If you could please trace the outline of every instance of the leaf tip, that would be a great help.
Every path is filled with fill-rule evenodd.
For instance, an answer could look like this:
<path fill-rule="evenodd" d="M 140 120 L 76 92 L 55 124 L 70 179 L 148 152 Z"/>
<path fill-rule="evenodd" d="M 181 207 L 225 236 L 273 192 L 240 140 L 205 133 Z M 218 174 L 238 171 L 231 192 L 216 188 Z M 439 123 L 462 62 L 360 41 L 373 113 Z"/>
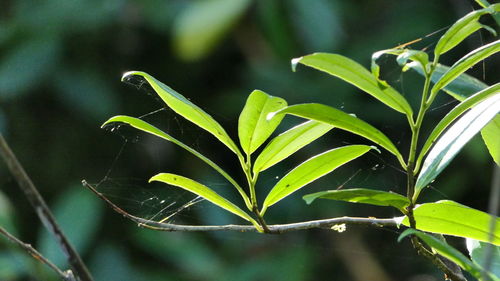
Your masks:
<path fill-rule="evenodd" d="M 299 57 L 297 58 L 293 58 L 291 61 L 291 67 L 293 72 L 296 72 L 296 69 L 298 64 L 303 57 Z"/>
<path fill-rule="evenodd" d="M 370 146 L 370 148 L 376 151 L 380 154 L 381 154 L 381 150 L 376 146 L 372 146 L 374 145 Z"/>
<path fill-rule="evenodd" d="M 307 205 L 310 205 L 315 199 L 315 198 L 313 195 L 312 197 L 310 193 L 309 195 L 307 195 L 303 196 L 303 200 L 305 201 Z"/>

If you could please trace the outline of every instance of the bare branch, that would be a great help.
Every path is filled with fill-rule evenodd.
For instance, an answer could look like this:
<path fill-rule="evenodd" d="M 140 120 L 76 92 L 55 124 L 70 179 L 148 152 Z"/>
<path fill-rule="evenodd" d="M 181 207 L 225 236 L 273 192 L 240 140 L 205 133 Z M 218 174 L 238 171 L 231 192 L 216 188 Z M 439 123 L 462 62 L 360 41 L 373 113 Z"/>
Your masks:
<path fill-rule="evenodd" d="M 71 270 L 66 271 L 64 272 L 46 258 L 34 248 L 29 244 L 25 243 L 17 238 L 2 227 L 0 225 L 0 234 L 4 235 L 7 239 L 16 244 L 22 248 L 36 260 L 48 266 L 49 267 L 60 276 L 62 280 L 67 281 L 76 281 L 76 280 Z"/>
<path fill-rule="evenodd" d="M 17 158 L 8 145 L 1 133 L 0 135 L 0 154 L 3 158 L 9 169 L 35 211 L 46 228 L 54 235 L 74 272 L 79 280 L 84 281 L 91 281 L 93 280 L 88 270 L 78 254 L 72 246 L 56 222 L 54 217 L 44 200 L 18 160 Z"/>
<path fill-rule="evenodd" d="M 84 180 L 83 179 L 82 184 L 96 194 L 101 199 L 109 205 L 113 210 L 136 223 L 141 227 L 162 231 L 178 231 L 191 232 L 195 231 L 199 232 L 208 231 L 227 231 L 250 232 L 255 232 L 257 231 L 255 227 L 251 225 L 221 225 L 211 226 L 203 225 L 199 226 L 191 225 L 182 225 L 158 222 L 149 220 L 132 215 L 119 207 L 94 188 L 94 187 Z M 381 227 L 397 227 L 398 224 L 394 218 L 385 219 L 371 218 L 347 217 L 337 217 L 339 218 L 334 218 L 286 224 L 267 225 L 269 231 L 266 233 L 276 234 L 294 231 L 318 228 L 330 228 L 333 226 L 341 224 L 348 224 Z"/>

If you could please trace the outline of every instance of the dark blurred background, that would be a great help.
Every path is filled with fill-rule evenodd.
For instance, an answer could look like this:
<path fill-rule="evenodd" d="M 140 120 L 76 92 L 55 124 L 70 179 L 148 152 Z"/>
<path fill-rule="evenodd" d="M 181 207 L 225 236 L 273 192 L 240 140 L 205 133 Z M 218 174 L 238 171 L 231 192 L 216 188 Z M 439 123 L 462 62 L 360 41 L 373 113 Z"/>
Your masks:
<path fill-rule="evenodd" d="M 363 0 L 355 1 L 327 0 L 222 0 L 200 1 L 174 0 L 165 1 L 87 0 L 1 0 L 0 5 L 0 130 L 4 135 L 98 281 L 147 280 L 407 280 L 419 281 L 442 280 L 442 274 L 413 251 L 408 241 L 396 242 L 400 230 L 349 227 L 345 233 L 323 230 L 304 231 L 275 236 L 232 232 L 210 233 L 164 233 L 143 229 L 115 213 L 79 183 L 85 179 L 128 212 L 150 219 L 168 218 L 173 223 L 206 224 L 244 223 L 237 218 L 204 201 L 187 208 L 181 208 L 195 196 L 171 187 L 146 183 L 157 172 L 179 173 L 204 183 L 241 205 L 237 194 L 224 179 L 197 159 L 174 145 L 123 127 L 113 131 L 100 129 L 100 125 L 110 117 L 119 114 L 141 116 L 213 159 L 243 182 L 233 154 L 212 137 L 164 107 L 153 94 L 119 82 L 123 72 L 142 69 L 173 88 L 207 111 L 237 140 L 237 118 L 249 93 L 255 88 L 285 98 L 289 103 L 320 102 L 351 112 L 376 126 L 393 139 L 405 155 L 409 142 L 409 130 L 404 117 L 340 80 L 304 67 L 293 73 L 289 65 L 292 58 L 318 51 L 341 53 L 369 67 L 371 54 L 427 35 L 448 26 L 477 6 L 472 0 L 402 1 Z M 385 151 L 366 155 L 303 189 L 270 209 L 266 215 L 268 223 L 283 223 L 340 216 L 400 216 L 395 210 L 322 200 L 307 206 L 301 198 L 305 194 L 327 189 L 361 187 L 405 193 L 405 177 L 390 154 Z M 476 137 L 422 196 L 422 201 L 451 199 L 482 210 L 487 209 L 492 162 L 481 139 Z M 58 265 L 66 266 L 58 247 L 43 227 L 4 165 L 0 163 L 0 224 L 40 250 Z M 260 201 L 274 183 L 294 166 L 315 154 L 337 146 L 368 141 L 334 129 L 324 137 L 259 177 L 258 191 Z M 58 280 L 55 275 L 2 237 L 0 241 L 0 280 Z M 419 99 L 422 79 L 415 73 L 404 73 L 390 57 L 382 60 L 384 77 L 406 96 L 415 109 Z M 443 58 L 449 64 L 469 51 L 488 42 L 489 35 L 477 33 Z M 448 96 L 438 98 L 425 123 L 424 134 L 456 103 Z M 490 83 L 498 79 L 499 63 L 489 60 L 469 73 Z M 413 48 L 431 50 L 443 31 L 414 44 Z M 301 120 L 287 117 L 277 131 L 282 132 Z M 453 244 L 463 251 L 464 241 L 451 239 Z"/>

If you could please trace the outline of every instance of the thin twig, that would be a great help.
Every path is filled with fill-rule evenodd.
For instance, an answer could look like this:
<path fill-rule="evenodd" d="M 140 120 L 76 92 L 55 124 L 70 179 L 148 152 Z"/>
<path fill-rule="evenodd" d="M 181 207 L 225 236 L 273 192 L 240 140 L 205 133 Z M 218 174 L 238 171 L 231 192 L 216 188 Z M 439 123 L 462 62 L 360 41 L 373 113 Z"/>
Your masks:
<path fill-rule="evenodd" d="M 44 225 L 55 237 L 67 259 L 77 278 L 82 281 L 93 281 L 93 280 L 88 270 L 78 254 L 61 230 L 47 205 L 35 186 L 14 154 L 1 134 L 0 135 L 0 154 L 3 158 L 16 181 Z"/>
<path fill-rule="evenodd" d="M 76 281 L 76 280 L 71 270 L 66 271 L 64 272 L 60 269 L 54 264 L 46 258 L 34 248 L 29 244 L 25 243 L 17 238 L 2 227 L 0 225 L 0 234 L 4 235 L 7 239 L 21 247 L 35 259 L 40 262 L 48 266 L 49 267 L 60 276 L 62 280 L 67 281 Z"/>
<path fill-rule="evenodd" d="M 126 218 L 131 220 L 138 224 L 139 226 L 155 230 L 172 232 L 177 231 L 191 232 L 216 231 L 256 232 L 257 230 L 253 225 L 219 225 L 211 226 L 203 225 L 199 226 L 191 225 L 182 225 L 158 222 L 145 219 L 132 215 L 119 207 L 94 188 L 94 187 L 84 180 L 83 179 L 82 184 L 97 195 L 101 199 L 109 205 L 112 209 Z M 387 219 L 351 217 L 337 217 L 339 218 L 334 218 L 286 224 L 267 225 L 269 231 L 266 233 L 276 234 L 294 231 L 318 228 L 330 228 L 335 225 L 342 224 L 348 224 L 381 227 L 397 227 L 398 225 L 395 219 L 391 218 Z"/>

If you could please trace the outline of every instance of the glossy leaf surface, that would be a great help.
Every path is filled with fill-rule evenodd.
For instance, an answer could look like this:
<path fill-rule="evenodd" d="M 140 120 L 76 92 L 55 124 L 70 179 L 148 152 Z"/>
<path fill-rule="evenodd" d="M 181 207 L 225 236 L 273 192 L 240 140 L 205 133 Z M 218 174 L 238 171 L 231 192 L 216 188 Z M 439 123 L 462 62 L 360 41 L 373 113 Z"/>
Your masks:
<path fill-rule="evenodd" d="M 478 10 L 471 12 L 454 23 L 440 39 L 436 45 L 434 52 L 436 55 L 440 55 L 448 51 L 457 45 L 461 42 L 471 34 L 480 29 L 482 26 L 479 22 L 479 18 L 483 15 L 492 13 L 495 11 L 494 7 Z"/>
<path fill-rule="evenodd" d="M 191 179 L 181 176 L 175 174 L 167 173 L 161 173 L 152 177 L 148 182 L 156 181 L 179 187 L 200 196 L 218 206 L 250 222 L 255 221 L 251 217 L 237 206 L 232 203 L 218 194 L 214 191 L 206 186 Z"/>
<path fill-rule="evenodd" d="M 489 86 L 472 76 L 465 73 L 462 73 L 444 87 L 442 90 L 456 99 L 462 101 L 468 97 L 488 87 Z M 437 64 L 433 73 L 431 77 L 431 82 L 436 83 L 451 67 L 440 64 Z M 423 69 L 418 63 L 412 62 L 406 65 L 418 73 L 423 76 L 425 75 Z"/>
<path fill-rule="evenodd" d="M 352 188 L 354 189 L 336 190 L 332 190 L 320 192 L 309 194 L 303 197 L 307 204 L 311 203 L 316 199 L 326 199 L 350 202 L 355 203 L 359 203 L 375 205 L 382 206 L 391 206 L 399 209 L 403 209 L 410 204 L 409 199 L 401 195 L 396 193 L 360 188 Z"/>
<path fill-rule="evenodd" d="M 500 92 L 499 92 L 485 99 L 471 108 L 468 112 L 464 113 L 453 125 L 449 126 L 448 130 L 440 137 L 429 152 L 423 164 L 415 185 L 415 191 L 414 200 L 416 199 L 420 191 L 439 175 L 439 174 L 449 163 L 465 144 L 491 120 L 493 119 L 500 110 Z"/>
<path fill-rule="evenodd" d="M 419 156 L 419 162 L 425 155 L 436 140 L 445 130 L 448 127 L 461 115 L 466 111 L 475 105 L 487 98 L 500 92 L 500 83 L 487 88 L 477 93 L 465 100 L 459 104 L 454 108 L 438 123 L 430 134 L 423 146 Z M 493 132 L 492 138 L 494 134 L 494 127 Z"/>
<path fill-rule="evenodd" d="M 320 122 L 314 121 L 307 121 L 288 130 L 272 139 L 259 155 L 255 161 L 253 168 L 253 173 L 255 174 L 272 166 L 283 160 L 305 146 L 323 135 L 333 128 L 334 126 Z"/>
<path fill-rule="evenodd" d="M 289 114 L 301 117 L 326 123 L 366 138 L 381 146 L 399 158 L 403 158 L 393 143 L 380 131 L 364 121 L 356 117 L 334 108 L 321 104 L 309 103 L 311 104 L 302 104 L 289 106 L 275 113 L 275 115 L 284 114 Z M 268 117 L 274 118 L 274 114 Z"/>
<path fill-rule="evenodd" d="M 481 134 L 490 154 L 495 162 L 500 166 L 500 115 L 497 114 L 495 118 L 494 118 L 481 130 Z"/>
<path fill-rule="evenodd" d="M 145 72 L 135 71 L 131 71 L 123 74 L 122 81 L 130 82 L 135 78 L 139 77 L 147 82 L 164 102 L 175 112 L 196 125 L 204 129 L 213 135 L 223 143 L 231 150 L 238 155 L 240 154 L 239 149 L 219 123 L 208 114 L 183 96 Z"/>
<path fill-rule="evenodd" d="M 414 214 L 416 222 L 416 228 L 423 231 L 470 238 L 488 243 L 490 239 L 490 223 L 492 219 L 496 220 L 496 224 L 500 226 L 500 218 L 492 216 L 486 213 L 449 200 L 442 200 L 432 203 L 427 203 L 417 206 L 414 210 Z M 492 243 L 496 245 L 500 245 L 500 227 L 496 229 L 492 236 Z M 410 226 L 406 216 L 402 222 L 403 225 Z"/>
<path fill-rule="evenodd" d="M 381 84 L 371 72 L 358 63 L 346 57 L 337 54 L 321 53 L 315 53 L 313 54 L 298 58 L 292 59 L 292 67 L 294 70 L 298 63 L 317 69 L 339 78 L 355 86 L 376 98 L 383 103 L 399 112 L 412 116 L 412 109 L 404 97 L 394 89 L 387 84 Z"/>
<path fill-rule="evenodd" d="M 340 166 L 350 161 L 355 159 L 369 151 L 372 147 L 364 145 L 352 145 L 330 150 L 315 156 L 309 159 L 295 168 L 283 177 L 271 190 L 264 201 L 262 213 L 264 213 L 266 209 L 304 186 L 325 175 L 331 172 Z"/>
<path fill-rule="evenodd" d="M 415 235 L 423 241 L 429 246 L 433 248 L 436 252 L 452 261 L 458 265 L 462 268 L 470 273 L 477 278 L 481 278 L 481 268 L 470 260 L 460 252 L 445 242 L 433 236 L 414 229 L 407 229 L 399 236 L 398 241 L 400 241 L 404 238 L 409 235 Z"/>
<path fill-rule="evenodd" d="M 115 116 L 106 121 L 102 126 L 103 127 L 109 124 L 117 122 L 126 124 L 145 132 L 156 136 L 171 142 L 177 145 L 191 153 L 206 163 L 213 168 L 228 180 L 238 191 L 244 200 L 247 206 L 251 206 L 249 198 L 235 180 L 226 173 L 225 171 L 212 161 L 194 149 L 190 147 L 154 126 L 138 118 L 126 116 Z"/>
<path fill-rule="evenodd" d="M 443 74 L 433 87 L 431 91 L 431 95 L 435 95 L 439 90 L 443 88 L 460 75 L 479 62 L 490 56 L 491 56 L 500 51 L 500 40 L 497 40 L 472 51 L 459 60 L 454 64 L 450 68 L 447 72 Z"/>
<path fill-rule="evenodd" d="M 253 152 L 266 141 L 280 123 L 283 117 L 282 116 L 269 121 L 266 119 L 268 114 L 288 106 L 285 100 L 281 98 L 271 96 L 259 90 L 255 90 L 250 95 L 240 115 L 238 125 L 238 132 L 241 146 L 246 154 L 249 155 Z"/>
<path fill-rule="evenodd" d="M 500 281 L 500 246 L 496 246 L 486 243 L 478 241 L 473 239 L 467 238 L 466 241 L 467 249 L 472 260 L 473 261 L 484 269 L 486 269 L 487 264 L 490 273 L 497 276 Z M 488 257 L 488 250 L 490 251 L 490 257 Z M 487 250 L 488 246 L 490 249 Z"/>

